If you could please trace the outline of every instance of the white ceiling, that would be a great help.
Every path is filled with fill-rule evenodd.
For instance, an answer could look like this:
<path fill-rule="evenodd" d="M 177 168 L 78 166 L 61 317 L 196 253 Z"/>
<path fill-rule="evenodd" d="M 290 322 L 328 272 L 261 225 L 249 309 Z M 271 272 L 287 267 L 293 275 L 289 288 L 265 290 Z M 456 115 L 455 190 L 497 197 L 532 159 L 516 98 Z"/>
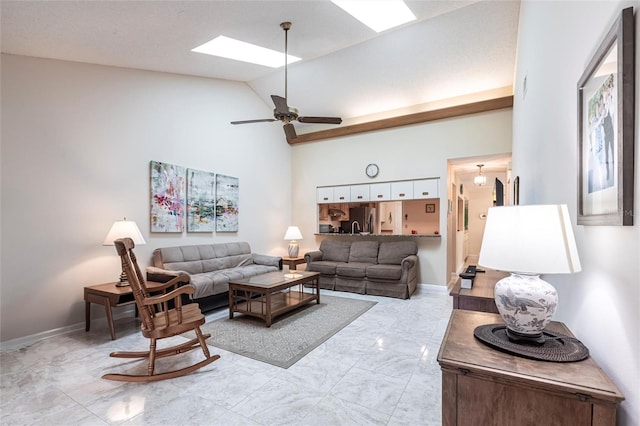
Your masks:
<path fill-rule="evenodd" d="M 284 95 L 284 71 L 190 52 L 192 48 L 221 34 L 277 50 L 284 49 L 284 35 L 278 24 L 284 21 L 294 22 L 289 34 L 289 53 L 304 59 L 289 67 L 289 104 L 298 107 L 302 115 L 322 115 L 341 116 L 346 119 L 494 89 L 512 86 L 515 62 L 519 1 L 406 1 L 418 18 L 415 22 L 377 34 L 328 1 L 11 1 L 1 0 L 1 52 L 7 53 L 247 82 L 271 108 L 270 94 Z M 242 116 L 241 111 L 237 119 L 269 118 Z"/>

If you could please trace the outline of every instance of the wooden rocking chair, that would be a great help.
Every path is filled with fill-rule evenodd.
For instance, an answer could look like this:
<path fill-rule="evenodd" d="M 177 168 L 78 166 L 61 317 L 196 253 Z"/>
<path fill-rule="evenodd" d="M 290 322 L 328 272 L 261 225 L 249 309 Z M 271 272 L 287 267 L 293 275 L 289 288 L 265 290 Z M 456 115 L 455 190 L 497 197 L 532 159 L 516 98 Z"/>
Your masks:
<path fill-rule="evenodd" d="M 146 288 L 145 281 L 137 262 L 133 249 L 135 245 L 131 238 L 124 238 L 115 241 L 115 246 L 131 286 L 142 323 L 141 328 L 143 336 L 150 339 L 150 348 L 148 352 L 113 352 L 109 356 L 121 358 L 148 358 L 148 368 L 147 375 L 111 374 L 104 375 L 103 379 L 132 382 L 148 382 L 178 377 L 196 370 L 220 358 L 219 354 L 211 356 L 205 341 L 211 334 L 203 335 L 199 327 L 206 322 L 197 303 L 193 303 L 182 306 L 181 294 L 193 294 L 195 289 L 192 285 L 178 286 L 179 284 L 188 282 L 188 277 L 179 276 L 166 283 L 161 289 L 177 288 L 166 294 L 150 296 Z M 199 347 L 203 349 L 205 360 L 181 369 L 163 373 L 154 374 L 155 359 L 186 352 Z M 182 334 L 191 330 L 195 331 L 196 338 L 184 343 L 164 349 L 156 350 L 157 340 Z M 173 301 L 174 307 L 169 309 L 169 301 Z"/>

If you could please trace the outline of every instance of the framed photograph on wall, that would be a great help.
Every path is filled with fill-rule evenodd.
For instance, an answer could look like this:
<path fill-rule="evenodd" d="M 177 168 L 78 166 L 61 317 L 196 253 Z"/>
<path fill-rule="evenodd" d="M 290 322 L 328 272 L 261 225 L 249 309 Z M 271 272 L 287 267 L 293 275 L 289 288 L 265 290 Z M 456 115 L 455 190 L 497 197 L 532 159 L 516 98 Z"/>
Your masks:
<path fill-rule="evenodd" d="M 427 205 L 426 203 L 426 213 L 435 213 L 435 204 L 428 203 Z"/>
<path fill-rule="evenodd" d="M 595 53 L 578 83 L 578 122 L 579 156 L 578 208 L 577 223 L 584 225 L 633 225 L 634 167 L 634 25 L 633 8 L 625 8 Z"/>

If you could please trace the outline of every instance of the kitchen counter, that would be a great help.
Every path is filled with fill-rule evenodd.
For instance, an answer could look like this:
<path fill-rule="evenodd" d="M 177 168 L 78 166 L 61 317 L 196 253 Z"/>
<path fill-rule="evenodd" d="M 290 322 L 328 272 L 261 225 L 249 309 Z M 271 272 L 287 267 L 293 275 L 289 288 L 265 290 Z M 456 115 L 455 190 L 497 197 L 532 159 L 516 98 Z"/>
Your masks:
<path fill-rule="evenodd" d="M 364 235 L 360 234 L 340 233 L 316 233 L 313 235 L 320 236 L 329 236 L 336 237 L 340 236 L 345 237 L 358 237 L 360 238 L 364 237 L 387 238 L 404 238 L 409 237 L 416 238 L 441 238 L 441 234 L 408 234 L 404 235 L 392 234 L 368 234 Z"/>

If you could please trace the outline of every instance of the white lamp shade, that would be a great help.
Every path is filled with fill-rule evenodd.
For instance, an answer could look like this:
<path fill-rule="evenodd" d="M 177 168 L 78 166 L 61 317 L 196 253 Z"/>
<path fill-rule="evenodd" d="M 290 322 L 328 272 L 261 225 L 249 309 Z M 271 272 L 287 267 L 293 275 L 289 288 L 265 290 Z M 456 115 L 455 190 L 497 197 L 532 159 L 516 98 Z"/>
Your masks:
<path fill-rule="evenodd" d="M 303 239 L 303 237 L 298 227 L 296 226 L 289 226 L 285 234 L 284 239 L 287 240 L 299 240 Z"/>
<path fill-rule="evenodd" d="M 103 242 L 103 245 L 114 245 L 115 240 L 127 237 L 131 238 L 136 245 L 144 245 L 146 243 L 139 229 L 134 221 L 129 221 L 125 220 L 114 222 Z"/>
<path fill-rule="evenodd" d="M 494 207 L 489 209 L 478 263 L 482 266 L 498 270 L 517 273 L 534 274 L 574 273 L 582 270 L 568 212 L 566 205 L 530 205 L 528 206 L 516 206 Z"/>

